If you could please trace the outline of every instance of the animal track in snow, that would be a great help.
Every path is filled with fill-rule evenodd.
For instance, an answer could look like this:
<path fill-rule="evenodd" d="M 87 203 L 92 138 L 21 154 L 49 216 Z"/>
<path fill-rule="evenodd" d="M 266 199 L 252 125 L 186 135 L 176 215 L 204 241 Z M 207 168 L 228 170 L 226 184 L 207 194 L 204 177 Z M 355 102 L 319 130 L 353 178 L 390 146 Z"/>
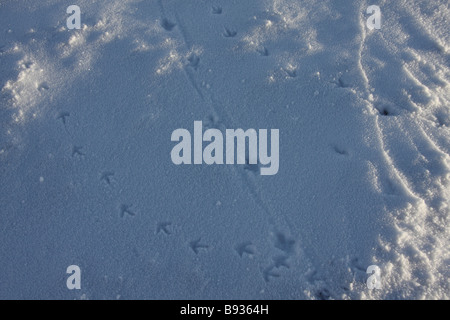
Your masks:
<path fill-rule="evenodd" d="M 280 256 L 278 256 L 273 258 L 275 268 L 279 268 L 284 267 L 288 269 L 290 268 L 290 266 L 287 261 L 289 258 L 288 256 L 284 255 Z"/>
<path fill-rule="evenodd" d="M 58 114 L 57 119 L 62 121 L 63 124 L 66 125 L 67 118 L 70 117 L 70 113 L 68 112 L 62 112 Z"/>
<path fill-rule="evenodd" d="M 223 34 L 224 37 L 229 38 L 235 37 L 237 35 L 237 31 L 231 30 L 227 28 L 225 28 L 225 30 Z"/>
<path fill-rule="evenodd" d="M 213 6 L 212 9 L 212 13 L 218 15 L 222 14 L 223 11 L 221 7 L 219 6 Z"/>
<path fill-rule="evenodd" d="M 197 254 L 199 253 L 200 249 L 204 249 L 205 250 L 209 248 L 209 246 L 201 243 L 201 238 L 198 239 L 190 242 L 189 241 L 189 245 L 193 251 Z"/>
<path fill-rule="evenodd" d="M 163 18 L 161 22 L 161 26 L 167 31 L 172 31 L 173 29 L 176 25 L 176 24 L 170 21 L 166 18 Z"/>
<path fill-rule="evenodd" d="M 109 186 L 111 183 L 111 177 L 114 176 L 115 173 L 111 171 L 106 171 L 101 174 L 101 176 L 100 180 L 103 181 L 105 181 Z"/>
<path fill-rule="evenodd" d="M 188 66 L 192 67 L 195 70 L 197 70 L 198 66 L 199 66 L 200 58 L 195 54 L 191 54 L 187 59 L 189 63 Z"/>
<path fill-rule="evenodd" d="M 240 257 L 243 257 L 244 254 L 251 255 L 252 255 L 255 253 L 253 249 L 252 248 L 253 244 L 250 242 L 243 242 L 245 243 L 238 244 L 235 248 L 236 252 L 238 253 Z"/>
<path fill-rule="evenodd" d="M 34 64 L 32 63 L 34 62 L 29 61 L 25 62 L 22 64 L 23 68 L 27 69 L 32 68 L 30 67 Z"/>
<path fill-rule="evenodd" d="M 133 205 L 129 206 L 131 205 L 122 204 L 120 207 L 120 217 L 122 218 L 127 214 L 131 216 L 135 216 L 135 213 L 129 209 Z"/>
<path fill-rule="evenodd" d="M 337 146 L 333 146 L 334 151 L 339 154 L 342 155 L 347 155 L 349 154 L 347 150 L 346 152 L 346 150 L 342 148 Z"/>
<path fill-rule="evenodd" d="M 263 270 L 263 276 L 265 281 L 269 282 L 271 278 L 277 278 L 281 276 L 279 270 L 282 268 L 290 269 L 290 266 L 288 262 L 289 257 L 293 255 L 294 251 L 295 241 L 282 233 L 276 233 L 275 248 L 276 248 L 284 252 L 282 255 L 278 255 L 272 258 L 273 262 L 270 266 Z"/>
<path fill-rule="evenodd" d="M 262 56 L 269 56 L 269 52 L 267 48 L 265 47 L 262 48 L 257 50 L 258 53 Z"/>
<path fill-rule="evenodd" d="M 288 254 L 292 254 L 294 251 L 295 242 L 294 240 L 289 238 L 283 234 L 282 233 L 278 233 L 277 232 L 276 237 L 275 247 Z"/>
<path fill-rule="evenodd" d="M 293 78 L 297 77 L 297 70 L 294 68 L 285 68 L 283 69 L 289 77 Z"/>
<path fill-rule="evenodd" d="M 337 82 L 336 85 L 337 83 L 338 87 L 342 88 L 346 88 L 350 87 L 350 85 L 346 83 L 342 77 L 340 77 Z"/>
<path fill-rule="evenodd" d="M 167 235 L 170 235 L 171 233 L 171 231 L 167 228 L 173 224 L 170 222 L 159 222 L 156 229 L 156 234 L 163 233 Z"/>
<path fill-rule="evenodd" d="M 361 264 L 358 258 L 356 257 L 351 259 L 351 268 L 354 272 L 357 271 L 364 273 L 366 273 L 366 269 Z"/>
<path fill-rule="evenodd" d="M 83 157 L 81 156 L 85 156 L 85 155 L 81 150 L 84 148 L 81 146 L 73 146 L 72 151 L 72 157 L 78 156 Z"/>
<path fill-rule="evenodd" d="M 39 84 L 37 88 L 39 90 L 37 91 L 43 92 L 49 90 L 49 87 L 47 83 L 43 82 L 44 83 Z"/>
<path fill-rule="evenodd" d="M 381 107 L 375 107 L 379 113 L 380 115 L 385 116 L 397 116 L 399 113 L 395 110 L 392 108 L 388 106 L 385 106 Z"/>
<path fill-rule="evenodd" d="M 330 292 L 325 288 L 324 288 L 320 290 L 319 290 L 317 294 L 316 294 L 319 299 L 322 300 L 329 300 L 331 296 Z"/>
<path fill-rule="evenodd" d="M 211 115 L 208 115 L 204 121 L 203 121 L 205 128 L 209 129 L 212 128 L 219 129 L 222 124 L 218 116 L 213 114 L 209 114 Z"/>
<path fill-rule="evenodd" d="M 271 278 L 279 278 L 280 276 L 280 274 L 274 271 L 274 266 L 270 266 L 263 270 L 263 277 L 266 282 L 269 282 Z"/>
<path fill-rule="evenodd" d="M 260 172 L 260 167 L 259 162 L 256 164 L 251 164 L 250 165 L 248 156 L 246 156 L 246 162 L 245 160 L 244 170 L 246 170 L 256 174 L 259 174 Z"/>

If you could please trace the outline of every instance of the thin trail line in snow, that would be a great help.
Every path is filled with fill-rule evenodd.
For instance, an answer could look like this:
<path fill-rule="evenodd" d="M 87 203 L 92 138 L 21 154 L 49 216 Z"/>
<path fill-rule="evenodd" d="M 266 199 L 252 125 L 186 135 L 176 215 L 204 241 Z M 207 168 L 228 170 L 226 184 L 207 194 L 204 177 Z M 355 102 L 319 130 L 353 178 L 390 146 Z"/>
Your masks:
<path fill-rule="evenodd" d="M 205 101 L 204 95 L 203 94 L 197 84 L 194 78 L 194 76 L 190 70 L 189 71 L 187 66 L 186 65 L 183 69 L 188 79 L 192 86 L 200 97 L 201 99 L 201 100 Z"/>
<path fill-rule="evenodd" d="M 282 228 L 287 229 L 292 233 L 290 220 L 285 216 L 277 215 L 261 197 L 261 193 L 256 186 L 254 181 L 251 181 L 244 169 L 236 166 L 230 166 L 235 174 L 236 174 L 248 190 L 258 207 L 260 207 L 269 218 L 269 222 L 277 229 Z M 221 124 L 225 123 L 233 127 L 237 128 L 240 126 L 236 126 L 236 122 L 223 106 L 220 108 L 214 107 L 220 105 L 213 97 L 211 94 L 203 94 L 198 85 L 193 73 L 188 70 L 186 65 L 183 69 L 190 83 L 201 99 L 208 107 L 213 115 L 219 117 Z M 175 16 L 177 25 L 184 42 L 184 43 L 188 50 L 192 50 L 192 46 L 188 38 L 186 29 L 181 22 L 181 21 L 179 16 L 175 9 Z M 163 15 L 165 10 L 161 0 L 158 1 Z"/>
<path fill-rule="evenodd" d="M 180 33 L 182 36 L 185 43 L 189 50 L 192 46 L 187 33 L 186 29 L 180 19 L 178 14 L 176 10 L 174 12 L 176 21 L 178 26 L 179 26 Z"/>
<path fill-rule="evenodd" d="M 162 3 L 162 0 L 158 0 L 158 5 L 160 8 L 161 13 L 164 18 L 166 17 L 165 11 L 164 7 Z"/>

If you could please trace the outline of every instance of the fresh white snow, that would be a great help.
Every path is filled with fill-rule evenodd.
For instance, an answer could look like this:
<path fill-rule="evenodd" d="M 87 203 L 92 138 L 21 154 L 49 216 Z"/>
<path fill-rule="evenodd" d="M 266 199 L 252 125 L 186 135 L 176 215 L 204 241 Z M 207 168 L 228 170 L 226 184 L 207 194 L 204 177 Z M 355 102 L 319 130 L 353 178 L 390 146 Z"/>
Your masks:
<path fill-rule="evenodd" d="M 353 1 L 349 0 L 201 0 L 19 1 L 1 0 L 0 9 L 0 299 L 448 299 L 450 295 L 449 270 L 450 130 L 450 9 L 448 0 Z M 171 132 L 182 127 L 193 131 L 194 121 L 202 121 L 205 129 L 279 129 L 279 169 L 276 175 L 260 175 L 260 165 L 175 165 L 171 160 Z M 68 30 L 66 8 L 74 3 L 81 8 L 81 29 Z M 366 8 L 378 4 L 382 14 L 381 29 L 368 30 Z M 66 268 L 76 264 L 81 270 L 81 290 L 68 290 Z M 366 286 L 368 266 L 377 265 L 381 271 L 381 290 L 371 290 Z"/>

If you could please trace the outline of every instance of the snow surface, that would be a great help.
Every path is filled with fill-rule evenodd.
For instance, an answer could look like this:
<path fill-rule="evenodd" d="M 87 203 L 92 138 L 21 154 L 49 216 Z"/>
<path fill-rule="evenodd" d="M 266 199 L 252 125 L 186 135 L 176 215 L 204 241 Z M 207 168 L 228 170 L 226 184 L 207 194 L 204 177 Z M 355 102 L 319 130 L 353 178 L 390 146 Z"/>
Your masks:
<path fill-rule="evenodd" d="M 0 13 L 0 298 L 5 299 L 418 299 L 449 299 L 449 276 L 450 122 L 450 9 L 448 0 L 351 1 L 347 0 L 207 0 L 16 1 L 1 0 Z M 280 129 L 280 169 L 276 176 L 260 176 L 258 166 L 226 165 L 174 165 L 170 158 L 172 132 L 180 127 L 192 131 L 194 120 L 202 120 L 206 128 Z M 73 3 L 82 8 L 82 29 L 68 31 L 66 8 Z M 66 267 L 77 264 L 82 270 L 81 290 L 66 289 Z M 366 28 L 367 6 L 380 5 L 383 25 L 379 31 Z M 381 270 L 382 290 L 368 290 L 366 268 L 377 264 Z"/>

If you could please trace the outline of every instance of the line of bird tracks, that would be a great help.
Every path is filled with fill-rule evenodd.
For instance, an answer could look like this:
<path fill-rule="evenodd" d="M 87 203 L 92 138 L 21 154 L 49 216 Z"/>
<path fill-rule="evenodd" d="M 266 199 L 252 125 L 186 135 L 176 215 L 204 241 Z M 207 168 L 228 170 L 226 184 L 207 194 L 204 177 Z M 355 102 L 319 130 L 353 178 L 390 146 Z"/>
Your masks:
<path fill-rule="evenodd" d="M 292 225 L 287 216 L 271 208 L 270 204 L 265 200 L 260 186 L 257 180 L 262 178 L 257 176 L 249 166 L 227 166 L 242 183 L 244 190 L 246 189 L 255 203 L 265 215 L 273 230 L 270 235 L 273 239 L 274 251 L 279 252 L 280 249 L 286 255 L 285 259 L 291 257 L 295 252 L 294 246 L 296 245 L 295 237 L 292 229 Z M 211 90 L 203 91 L 198 84 L 197 71 L 200 66 L 200 57 L 192 53 L 186 59 L 183 69 L 187 79 L 192 87 L 196 92 L 205 108 L 209 114 L 207 117 L 209 126 L 214 127 L 223 131 L 228 128 L 242 128 L 233 117 L 224 105 L 217 100 Z M 192 52 L 194 48 L 194 42 L 175 8 L 173 10 L 173 16 L 174 22 L 170 21 L 166 14 L 166 9 L 163 4 L 162 0 L 158 0 L 162 16 L 161 21 L 161 25 L 167 32 L 171 32 L 177 29 L 186 47 L 187 52 Z M 266 282 L 272 277 L 276 266 L 271 265 L 263 270 L 263 275 Z M 282 245 L 289 242 L 289 251 Z M 257 169 L 259 172 L 259 164 Z"/>

